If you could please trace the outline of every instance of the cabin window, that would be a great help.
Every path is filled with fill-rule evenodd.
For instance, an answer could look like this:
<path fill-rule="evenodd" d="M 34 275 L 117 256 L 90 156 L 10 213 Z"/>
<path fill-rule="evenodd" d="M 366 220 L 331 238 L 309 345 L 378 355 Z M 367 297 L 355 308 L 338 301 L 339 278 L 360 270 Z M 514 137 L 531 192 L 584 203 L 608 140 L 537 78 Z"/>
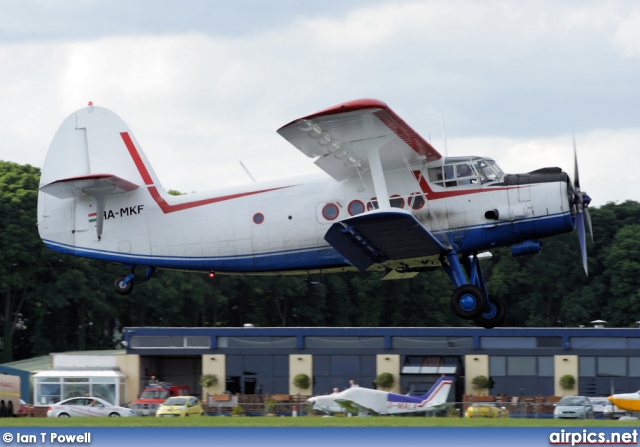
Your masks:
<path fill-rule="evenodd" d="M 339 215 L 340 210 L 339 210 L 338 206 L 334 203 L 328 203 L 323 207 L 322 212 L 322 216 L 327 220 L 335 220 Z"/>
<path fill-rule="evenodd" d="M 370 211 L 376 209 L 380 208 L 379 207 L 376 196 L 375 198 L 374 196 L 367 204 L 367 210 Z"/>
<path fill-rule="evenodd" d="M 363 202 L 359 200 L 354 200 L 349 203 L 348 207 L 348 211 L 351 216 L 354 216 L 362 213 L 365 211 L 365 207 Z"/>
<path fill-rule="evenodd" d="M 404 199 L 398 195 L 396 194 L 397 195 L 392 195 L 390 198 L 390 205 L 391 207 L 400 208 L 404 208 Z"/>
<path fill-rule="evenodd" d="M 261 213 L 255 213 L 253 217 L 253 222 L 256 224 L 262 224 L 264 221 L 264 215 Z"/>
<path fill-rule="evenodd" d="M 425 204 L 424 194 L 417 192 L 410 194 L 408 201 L 410 207 L 415 210 L 421 209 Z"/>

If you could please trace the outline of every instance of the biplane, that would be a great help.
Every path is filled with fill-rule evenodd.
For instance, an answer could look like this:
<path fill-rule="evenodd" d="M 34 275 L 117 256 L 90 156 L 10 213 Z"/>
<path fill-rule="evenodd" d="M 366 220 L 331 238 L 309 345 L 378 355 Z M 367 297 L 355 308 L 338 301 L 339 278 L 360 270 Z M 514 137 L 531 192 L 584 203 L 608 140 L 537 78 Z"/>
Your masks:
<path fill-rule="evenodd" d="M 545 168 L 522 174 L 506 174 L 492 158 L 480 156 L 444 157 L 382 101 L 362 99 L 342 103 L 294 120 L 277 130 L 280 135 L 314 161 L 327 175 L 299 177 L 175 196 L 163 188 L 131 130 L 115 113 L 92 104 L 73 113 L 61 124 L 49 148 L 42 171 L 38 204 L 38 227 L 43 243 L 56 252 L 122 264 L 127 270 L 113 281 L 116 293 L 130 294 L 135 283 L 150 279 L 157 268 L 215 273 L 272 275 L 293 274 L 309 275 L 355 271 L 380 271 L 382 280 L 402 280 L 442 267 L 454 285 L 450 307 L 457 316 L 488 328 L 501 324 L 505 315 L 505 300 L 488 292 L 479 261 L 491 248 L 510 247 L 514 256 L 537 254 L 543 249 L 541 239 L 577 230 L 586 272 L 586 234 L 592 234 L 588 208 L 590 197 L 581 190 L 576 162 L 573 182 L 560 168 Z"/>

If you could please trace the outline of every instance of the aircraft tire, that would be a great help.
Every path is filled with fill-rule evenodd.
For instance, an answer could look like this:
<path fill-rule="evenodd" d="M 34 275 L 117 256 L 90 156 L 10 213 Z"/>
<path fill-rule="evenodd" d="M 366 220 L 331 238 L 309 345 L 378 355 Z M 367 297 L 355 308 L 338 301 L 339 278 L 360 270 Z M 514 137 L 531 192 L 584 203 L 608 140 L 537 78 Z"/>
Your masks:
<path fill-rule="evenodd" d="M 121 295 L 127 295 L 131 293 L 133 289 L 134 283 L 132 280 L 125 284 L 123 284 L 127 276 L 120 276 L 115 279 L 113 286 L 114 285 L 115 292 Z"/>
<path fill-rule="evenodd" d="M 489 301 L 492 306 L 491 311 L 482 313 L 473 320 L 477 325 L 488 329 L 498 326 L 503 322 L 506 315 L 506 308 L 504 300 L 500 297 L 489 293 Z"/>
<path fill-rule="evenodd" d="M 468 284 L 457 288 L 452 295 L 451 300 L 451 307 L 454 314 L 460 318 L 468 320 L 473 320 L 481 315 L 486 301 L 483 292 L 478 287 Z"/>

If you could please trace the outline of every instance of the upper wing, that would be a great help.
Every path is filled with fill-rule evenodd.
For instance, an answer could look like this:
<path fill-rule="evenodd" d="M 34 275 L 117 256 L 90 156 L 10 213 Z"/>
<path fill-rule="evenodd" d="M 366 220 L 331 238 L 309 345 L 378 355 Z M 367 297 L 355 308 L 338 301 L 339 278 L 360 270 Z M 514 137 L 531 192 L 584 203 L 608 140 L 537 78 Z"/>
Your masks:
<path fill-rule="evenodd" d="M 379 149 L 382 166 L 384 170 L 394 169 L 423 160 L 430 162 L 438 160 L 443 157 L 384 103 L 374 99 L 359 99 L 336 105 L 293 121 L 279 129 L 278 133 L 309 157 L 320 157 L 314 162 L 339 182 L 357 173 L 356 168 L 362 171 L 369 169 L 368 151 Z"/>

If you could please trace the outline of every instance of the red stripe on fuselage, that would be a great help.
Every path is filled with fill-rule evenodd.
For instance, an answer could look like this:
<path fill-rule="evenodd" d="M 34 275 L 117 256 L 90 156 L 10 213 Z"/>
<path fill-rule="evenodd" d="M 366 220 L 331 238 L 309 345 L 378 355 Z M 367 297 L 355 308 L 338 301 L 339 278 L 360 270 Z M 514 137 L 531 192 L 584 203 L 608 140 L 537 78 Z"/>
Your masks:
<path fill-rule="evenodd" d="M 147 187 L 150 194 L 154 200 L 165 214 L 229 200 L 282 189 L 290 187 L 288 186 L 228 195 L 207 199 L 199 200 L 191 202 L 187 202 L 174 205 L 169 204 L 161 195 L 156 186 L 153 186 L 154 182 L 130 136 L 127 132 L 121 132 L 120 134 L 144 182 Z"/>
<path fill-rule="evenodd" d="M 434 200 L 472 194 L 491 192 L 505 190 L 509 189 L 505 187 L 486 188 L 478 189 L 477 187 L 473 187 L 473 189 L 469 189 L 450 191 L 445 191 L 439 192 L 433 191 L 423 175 L 422 177 L 419 171 L 413 171 L 414 175 L 419 182 L 420 187 L 422 191 L 426 196 L 428 200 Z"/>

